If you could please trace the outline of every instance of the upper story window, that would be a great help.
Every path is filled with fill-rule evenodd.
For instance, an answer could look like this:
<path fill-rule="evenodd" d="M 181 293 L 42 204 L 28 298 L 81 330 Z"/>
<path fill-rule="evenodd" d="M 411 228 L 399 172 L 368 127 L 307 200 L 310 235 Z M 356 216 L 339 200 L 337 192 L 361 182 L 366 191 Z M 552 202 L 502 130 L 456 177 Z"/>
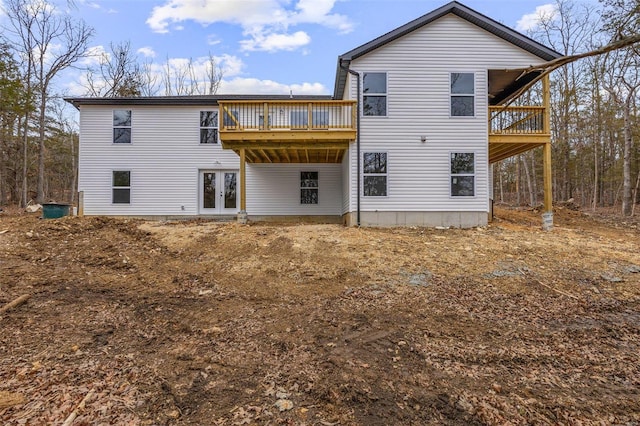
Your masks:
<path fill-rule="evenodd" d="M 132 110 L 113 110 L 113 143 L 124 143 L 131 144 L 131 126 Z"/>
<path fill-rule="evenodd" d="M 236 129 L 240 128 L 240 125 L 238 119 L 238 111 L 236 110 L 227 110 L 225 107 L 223 115 L 223 123 L 224 127 L 229 128 Z"/>
<path fill-rule="evenodd" d="M 313 172 L 301 172 L 300 177 L 300 185 L 301 191 L 300 196 L 301 204 L 318 204 L 318 174 L 320 174 L 317 171 Z"/>
<path fill-rule="evenodd" d="M 218 137 L 218 111 L 200 111 L 200 144 L 213 144 L 217 143 Z"/>
<path fill-rule="evenodd" d="M 306 128 L 308 125 L 308 114 L 307 110 L 294 110 L 290 112 L 290 124 L 292 128 Z"/>
<path fill-rule="evenodd" d="M 451 196 L 475 196 L 475 153 L 451 153 L 450 158 Z"/>
<path fill-rule="evenodd" d="M 365 152 L 363 156 L 363 190 L 364 196 L 387 196 L 387 153 L 381 152 Z"/>
<path fill-rule="evenodd" d="M 368 116 L 387 116 L 387 73 L 373 72 L 365 72 L 363 75 L 363 115 Z"/>
<path fill-rule="evenodd" d="M 475 79 L 473 73 L 451 73 L 450 78 L 451 116 L 475 116 Z"/>

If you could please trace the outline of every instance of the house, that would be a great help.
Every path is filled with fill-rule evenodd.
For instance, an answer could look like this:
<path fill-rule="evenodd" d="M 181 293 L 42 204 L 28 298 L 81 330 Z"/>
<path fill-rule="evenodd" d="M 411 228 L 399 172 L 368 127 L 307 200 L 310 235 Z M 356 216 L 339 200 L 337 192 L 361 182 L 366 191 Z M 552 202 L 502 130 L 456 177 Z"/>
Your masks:
<path fill-rule="evenodd" d="M 542 146 L 545 162 L 545 211 L 551 212 L 551 183 L 549 111 L 549 80 L 528 67 L 560 57 L 559 53 L 459 3 L 454 1 L 338 57 L 334 96 L 273 96 L 227 95 L 172 97 L 107 98 L 67 98 L 80 112 L 79 190 L 81 195 L 80 211 L 87 215 L 132 216 L 174 218 L 200 216 L 212 217 L 237 216 L 241 220 L 274 220 L 300 218 L 353 225 L 389 226 L 404 225 L 469 227 L 486 225 L 491 208 L 492 190 L 491 163 Z M 539 78 L 544 92 L 538 105 L 514 106 L 510 103 Z"/>

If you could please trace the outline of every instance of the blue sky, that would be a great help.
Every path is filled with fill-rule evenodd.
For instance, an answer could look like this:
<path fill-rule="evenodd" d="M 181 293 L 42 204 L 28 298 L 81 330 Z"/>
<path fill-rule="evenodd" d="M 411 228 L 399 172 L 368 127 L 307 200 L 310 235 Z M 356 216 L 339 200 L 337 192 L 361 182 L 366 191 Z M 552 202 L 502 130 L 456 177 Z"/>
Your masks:
<path fill-rule="evenodd" d="M 206 56 L 212 53 L 225 72 L 219 93 L 267 93 L 332 94 L 337 56 L 445 4 L 446 0 L 75 0 L 76 9 L 68 12 L 84 20 L 95 29 L 95 36 L 90 43 L 95 56 L 84 61 L 82 67 L 95 64 L 99 55 L 112 43 L 128 41 L 141 60 L 153 61 L 158 68 L 167 62 L 178 64 L 191 57 L 198 66 L 204 66 Z M 464 4 L 510 27 L 525 31 L 535 26 L 536 15 L 553 12 L 552 0 L 463 0 Z M 57 82 L 58 89 L 70 95 L 84 95 L 82 71 L 73 70 Z M 6 23 L 6 18 L 0 16 L 0 24 Z"/>

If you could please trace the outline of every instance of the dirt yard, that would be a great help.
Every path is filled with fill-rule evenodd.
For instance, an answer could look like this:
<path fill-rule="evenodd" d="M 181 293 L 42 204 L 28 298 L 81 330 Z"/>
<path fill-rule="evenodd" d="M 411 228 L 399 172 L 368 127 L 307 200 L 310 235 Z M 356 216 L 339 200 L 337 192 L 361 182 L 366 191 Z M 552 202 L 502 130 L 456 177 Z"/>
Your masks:
<path fill-rule="evenodd" d="M 4 213 L 0 218 L 0 308 L 24 294 L 31 295 L 25 303 L 0 314 L 0 423 L 10 425 L 74 424 L 163 425 L 528 425 L 640 425 L 640 222 L 558 209 L 553 232 L 542 232 L 539 212 L 497 210 L 497 220 L 485 229 L 360 229 L 329 225 L 243 225 L 202 221 L 160 222 L 98 218 L 38 219 L 39 214 Z"/>

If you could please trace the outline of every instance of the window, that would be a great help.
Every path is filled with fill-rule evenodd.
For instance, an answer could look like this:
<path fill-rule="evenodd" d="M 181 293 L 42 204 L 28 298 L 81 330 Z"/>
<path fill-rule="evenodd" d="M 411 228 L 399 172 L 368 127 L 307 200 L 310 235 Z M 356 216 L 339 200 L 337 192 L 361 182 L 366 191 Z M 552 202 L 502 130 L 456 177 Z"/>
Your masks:
<path fill-rule="evenodd" d="M 363 115 L 368 116 L 387 116 L 387 73 L 363 73 Z"/>
<path fill-rule="evenodd" d="M 292 128 L 306 128 L 308 125 L 308 113 L 305 109 L 304 111 L 300 110 L 301 111 L 290 111 L 290 124 Z"/>
<path fill-rule="evenodd" d="M 307 110 L 301 110 L 297 111 L 290 111 L 290 124 L 292 128 L 308 128 L 308 120 L 309 118 Z M 329 112 L 322 110 L 312 110 L 312 129 L 324 129 L 328 127 L 329 123 Z"/>
<path fill-rule="evenodd" d="M 130 204 L 130 171 L 112 171 L 112 202 L 115 204 Z"/>
<path fill-rule="evenodd" d="M 475 157 L 474 153 L 451 153 L 450 162 L 451 178 L 451 196 L 475 196 Z"/>
<path fill-rule="evenodd" d="M 233 110 L 229 111 L 226 109 L 224 109 L 223 118 L 223 125 L 228 128 L 239 128 L 240 126 L 238 119 L 238 112 L 237 110 Z"/>
<path fill-rule="evenodd" d="M 301 190 L 300 195 L 301 204 L 318 204 L 318 172 L 301 172 L 300 177 L 300 186 Z"/>
<path fill-rule="evenodd" d="M 124 143 L 131 144 L 131 124 L 132 110 L 113 110 L 113 143 Z"/>
<path fill-rule="evenodd" d="M 313 128 L 328 128 L 329 124 L 329 111 L 325 111 L 321 110 L 322 111 L 312 111 Z"/>
<path fill-rule="evenodd" d="M 474 73 L 451 73 L 450 89 L 451 97 L 451 116 L 474 116 L 475 92 Z"/>
<path fill-rule="evenodd" d="M 217 143 L 218 127 L 218 111 L 200 111 L 200 144 L 213 144 Z"/>
<path fill-rule="evenodd" d="M 363 163 L 363 190 L 364 196 L 387 196 L 387 153 L 364 153 Z"/>
<path fill-rule="evenodd" d="M 266 128 L 265 125 L 264 114 L 260 114 L 258 118 L 258 124 L 260 129 L 269 129 L 271 125 L 273 122 L 272 118 L 272 114 L 267 115 L 267 119 Z"/>

